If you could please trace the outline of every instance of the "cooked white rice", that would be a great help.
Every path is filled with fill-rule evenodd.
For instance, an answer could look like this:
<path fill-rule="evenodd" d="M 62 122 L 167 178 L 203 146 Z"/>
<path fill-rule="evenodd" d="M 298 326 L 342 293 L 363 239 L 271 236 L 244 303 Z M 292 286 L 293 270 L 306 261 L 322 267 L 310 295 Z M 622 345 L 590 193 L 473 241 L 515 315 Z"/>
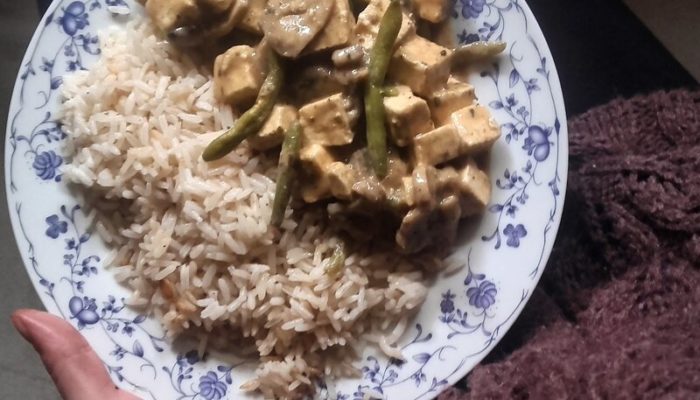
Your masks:
<path fill-rule="evenodd" d="M 65 178 L 82 186 L 97 200 L 96 230 L 114 250 L 111 266 L 118 280 L 134 290 L 128 304 L 153 311 L 172 336 L 188 331 L 207 332 L 208 343 L 249 338 L 260 358 L 257 378 L 244 384 L 246 390 L 260 390 L 265 397 L 293 397 L 309 390 L 313 378 L 322 374 L 341 375 L 352 373 L 353 349 L 363 337 L 376 342 L 386 353 L 400 355 L 393 346 L 426 296 L 425 278 L 418 260 L 412 265 L 395 254 L 374 252 L 352 243 L 344 268 L 335 277 L 326 273 L 325 267 L 339 240 L 325 222 L 322 210 L 287 216 L 279 233 L 268 228 L 274 190 L 275 160 L 251 152 L 244 144 L 220 162 L 202 162 L 201 151 L 221 130 L 234 122 L 233 110 L 215 102 L 210 74 L 155 36 L 146 23 L 102 35 L 102 57 L 90 70 L 74 74 L 65 80 L 63 121 L 71 139 L 72 163 L 66 167 Z"/>

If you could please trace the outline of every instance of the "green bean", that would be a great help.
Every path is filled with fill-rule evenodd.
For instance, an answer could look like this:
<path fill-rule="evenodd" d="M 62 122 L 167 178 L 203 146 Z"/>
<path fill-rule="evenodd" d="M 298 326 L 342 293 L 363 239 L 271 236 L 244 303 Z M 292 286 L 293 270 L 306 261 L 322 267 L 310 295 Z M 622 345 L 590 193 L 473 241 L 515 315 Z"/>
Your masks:
<path fill-rule="evenodd" d="M 455 49 L 453 57 L 455 63 L 464 64 L 487 60 L 496 56 L 504 51 L 507 46 L 505 42 L 499 41 L 491 42 L 480 41 L 461 46 Z"/>
<path fill-rule="evenodd" d="M 295 165 L 301 146 L 301 136 L 302 128 L 298 121 L 287 130 L 280 155 L 279 165 L 280 167 L 280 173 L 277 180 L 270 225 L 279 227 L 283 221 L 285 212 L 291 195 L 291 186 L 296 178 Z"/>
<path fill-rule="evenodd" d="M 333 255 L 331 256 L 325 269 L 326 274 L 335 275 L 341 271 L 344 266 L 346 259 L 345 252 L 342 245 L 338 245 L 335 249 Z"/>
<path fill-rule="evenodd" d="M 369 74 L 365 92 L 365 109 L 367 124 L 367 139 L 371 162 L 376 175 L 382 179 L 387 174 L 387 138 L 385 122 L 385 113 L 382 94 L 385 78 L 393 53 L 394 45 L 402 24 L 403 14 L 399 0 L 391 0 L 391 1 L 381 20 L 377 37 L 370 53 L 368 70 Z"/>
<path fill-rule="evenodd" d="M 383 178 L 387 172 L 387 155 L 386 128 L 384 124 L 384 109 L 383 100 L 384 96 L 382 96 L 381 89 L 374 85 L 368 84 L 365 95 L 365 108 L 367 136 L 367 142 L 370 158 L 370 162 L 375 173 L 378 177 Z"/>
<path fill-rule="evenodd" d="M 268 73 L 262 85 L 254 105 L 244 113 L 240 117 L 229 130 L 211 142 L 204 151 L 202 156 L 205 161 L 212 161 L 217 160 L 225 156 L 246 139 L 256 134 L 264 124 L 270 115 L 281 90 L 284 78 L 284 73 L 277 55 L 271 49 L 268 53 Z"/>
<path fill-rule="evenodd" d="M 380 22 L 378 33 L 370 53 L 369 70 L 369 81 L 378 86 L 382 86 L 393 54 L 394 45 L 402 24 L 403 14 L 399 0 L 391 0 Z"/>

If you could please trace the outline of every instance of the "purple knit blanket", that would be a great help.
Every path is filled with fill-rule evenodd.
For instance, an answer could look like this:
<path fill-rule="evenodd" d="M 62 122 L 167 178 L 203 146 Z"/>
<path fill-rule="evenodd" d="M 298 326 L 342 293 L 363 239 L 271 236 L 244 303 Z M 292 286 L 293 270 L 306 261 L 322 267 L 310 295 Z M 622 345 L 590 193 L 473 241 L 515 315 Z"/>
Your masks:
<path fill-rule="evenodd" d="M 442 395 L 440 400 L 496 399 L 700 399 L 700 92 L 675 91 L 613 102 L 595 109 L 570 121 L 570 163 L 569 186 L 563 220 L 554 251 L 537 291 L 514 327 L 490 356 L 467 377 L 466 381 Z"/>

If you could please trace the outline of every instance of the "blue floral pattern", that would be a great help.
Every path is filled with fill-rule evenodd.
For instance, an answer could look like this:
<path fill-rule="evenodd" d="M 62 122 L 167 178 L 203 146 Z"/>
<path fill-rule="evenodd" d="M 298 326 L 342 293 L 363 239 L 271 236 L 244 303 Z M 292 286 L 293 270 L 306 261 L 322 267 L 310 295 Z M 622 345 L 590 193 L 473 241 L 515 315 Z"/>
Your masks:
<path fill-rule="evenodd" d="M 77 32 L 83 29 L 89 25 L 88 15 L 86 11 L 86 7 L 84 3 L 80 1 L 72 1 L 67 7 L 63 9 L 64 13 L 56 20 L 61 26 L 66 34 L 70 36 L 75 36 Z"/>
<path fill-rule="evenodd" d="M 497 291 L 496 286 L 491 282 L 487 281 L 483 281 L 480 285 L 476 287 L 472 287 L 467 290 L 467 295 L 469 299 L 469 304 L 473 306 L 481 309 L 486 310 L 494 304 L 496 300 L 495 295 L 496 297 Z"/>
<path fill-rule="evenodd" d="M 59 217 L 55 214 L 46 218 L 46 223 L 49 225 L 46 231 L 46 235 L 54 239 L 58 238 L 59 235 L 67 232 L 67 222 L 59 220 Z"/>
<path fill-rule="evenodd" d="M 458 335 L 469 335 L 480 330 L 488 336 L 489 332 L 486 328 L 487 322 L 494 317 L 487 311 L 496 303 L 498 290 L 495 284 L 486 278 L 486 275 L 472 272 L 473 268 L 471 264 L 471 251 L 467 257 L 467 275 L 463 282 L 465 289 L 463 293 L 468 301 L 467 303 L 469 307 L 458 307 L 454 304 L 458 295 L 449 289 L 442 294 L 442 300 L 440 304 L 440 315 L 438 319 L 449 328 L 448 339 Z"/>
<path fill-rule="evenodd" d="M 11 150 L 9 167 L 10 189 L 17 190 L 14 171 L 15 161 L 20 145 L 24 144 L 27 148 L 24 155 L 33 159 L 32 166 L 37 177 L 45 181 L 53 180 L 57 182 L 61 180 L 60 168 L 64 161 L 55 149 L 46 150 L 46 146 L 52 146 L 66 138 L 66 134 L 62 129 L 61 123 L 54 119 L 50 101 L 58 101 L 54 93 L 63 85 L 63 74 L 85 69 L 84 63 L 88 61 L 88 57 L 94 57 L 100 54 L 99 43 L 96 33 L 85 31 L 90 25 L 90 11 L 103 8 L 103 4 L 98 0 L 66 2 L 67 6 L 62 6 L 47 15 L 44 20 L 44 27 L 40 34 L 39 41 L 49 34 L 65 36 L 57 47 L 43 51 L 35 50 L 31 57 L 24 64 L 19 77 L 20 92 L 17 98 L 20 108 L 14 115 L 9 124 L 9 142 Z M 46 110 L 43 118 L 26 133 L 20 132 L 19 125 L 22 116 L 29 113 L 37 113 L 37 110 Z M 123 0 L 104 0 L 107 6 L 120 4 L 126 6 Z M 38 89 L 28 97 L 28 81 Z"/>
<path fill-rule="evenodd" d="M 226 394 L 228 386 L 224 381 L 220 380 L 218 375 L 214 371 L 210 371 L 203 375 L 200 379 L 199 384 L 199 388 L 201 396 L 207 400 L 219 400 L 223 398 Z"/>
<path fill-rule="evenodd" d="M 527 231 L 523 225 L 519 224 L 515 226 L 513 224 L 509 224 L 503 229 L 503 234 L 508 238 L 506 244 L 511 247 L 516 248 L 520 246 L 520 239 L 525 237 L 527 235 Z M 516 206 L 512 206 L 510 207 L 516 208 Z M 512 212 L 511 215 L 512 215 L 516 212 Z"/>
<path fill-rule="evenodd" d="M 161 368 L 168 374 L 172 388 L 177 392 L 178 400 L 189 399 L 219 400 L 224 399 L 230 387 L 233 383 L 232 371 L 241 364 L 231 366 L 219 365 L 213 370 L 209 370 L 200 376 L 197 385 L 192 384 L 194 369 L 201 361 L 200 357 L 196 351 L 192 350 L 184 354 L 178 354 L 174 366 Z"/>
<path fill-rule="evenodd" d="M 61 176 L 57 173 L 57 169 L 63 164 L 63 159 L 52 150 L 37 154 L 33 163 L 33 168 L 35 169 L 37 176 L 44 180 L 51 180 Z"/>
<path fill-rule="evenodd" d="M 474 19 L 478 18 L 480 14 L 484 11 L 486 4 L 486 0 L 459 0 L 461 7 L 461 14 L 463 18 L 470 19 Z"/>
<path fill-rule="evenodd" d="M 461 44 L 484 40 L 503 40 L 509 45 L 505 54 L 494 63 L 481 65 L 472 79 L 480 99 L 501 125 L 502 137 L 494 151 L 509 156 L 492 164 L 493 199 L 479 228 L 477 238 L 458 249 L 455 257 L 465 264 L 454 279 L 447 277 L 436 282 L 429 299 L 399 345 L 406 360 L 389 359 L 370 349 L 360 360 L 361 379 L 318 383 L 324 389 L 322 399 L 357 400 L 379 395 L 389 399 L 430 399 L 461 377 L 489 352 L 514 320 L 526 302 L 546 262 L 559 221 L 566 174 L 566 120 L 553 63 L 541 35 L 523 0 L 452 0 L 452 17 L 457 21 L 456 37 Z M 148 399 L 193 399 L 218 400 L 240 398 L 238 386 L 250 377 L 254 366 L 205 354 L 200 357 L 191 344 L 175 349 L 167 344 L 159 323 L 126 306 L 129 293 L 115 284 L 111 273 L 104 273 L 103 259 L 106 252 L 100 241 L 93 237 L 89 219 L 62 182 L 62 169 L 66 163 L 62 143 L 67 135 L 57 116 L 59 93 L 66 74 L 88 68 L 100 53 L 97 29 L 120 21 L 111 17 L 110 9 L 115 6 L 139 9 L 133 0 L 64 0 L 52 5 L 21 67 L 8 123 L 7 166 L 8 197 L 17 239 L 28 270 L 46 307 L 72 323 L 94 345 L 115 383 Z"/>

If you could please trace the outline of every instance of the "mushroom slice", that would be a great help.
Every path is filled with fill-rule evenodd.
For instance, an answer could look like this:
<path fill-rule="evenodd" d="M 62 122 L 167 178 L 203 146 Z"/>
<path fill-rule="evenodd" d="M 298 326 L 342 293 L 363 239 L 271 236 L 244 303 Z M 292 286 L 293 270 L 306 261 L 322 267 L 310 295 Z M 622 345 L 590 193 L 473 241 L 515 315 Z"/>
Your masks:
<path fill-rule="evenodd" d="M 214 13 L 218 17 L 210 20 L 199 14 L 197 21 L 188 21 L 188 24 L 181 23 L 169 30 L 167 34 L 168 40 L 177 45 L 183 47 L 194 47 L 213 39 L 217 39 L 224 36 L 232 31 L 237 24 L 241 21 L 248 9 L 249 0 L 230 0 L 226 1 L 218 0 L 206 0 L 206 4 L 209 4 L 212 8 L 208 10 L 209 14 Z M 228 9 L 220 11 L 215 7 L 223 7 L 229 5 Z"/>
<path fill-rule="evenodd" d="M 261 27 L 271 46 L 282 56 L 293 58 L 297 57 L 302 51 L 319 33 L 328 22 L 334 4 L 333 0 L 269 0 L 261 21 Z"/>

